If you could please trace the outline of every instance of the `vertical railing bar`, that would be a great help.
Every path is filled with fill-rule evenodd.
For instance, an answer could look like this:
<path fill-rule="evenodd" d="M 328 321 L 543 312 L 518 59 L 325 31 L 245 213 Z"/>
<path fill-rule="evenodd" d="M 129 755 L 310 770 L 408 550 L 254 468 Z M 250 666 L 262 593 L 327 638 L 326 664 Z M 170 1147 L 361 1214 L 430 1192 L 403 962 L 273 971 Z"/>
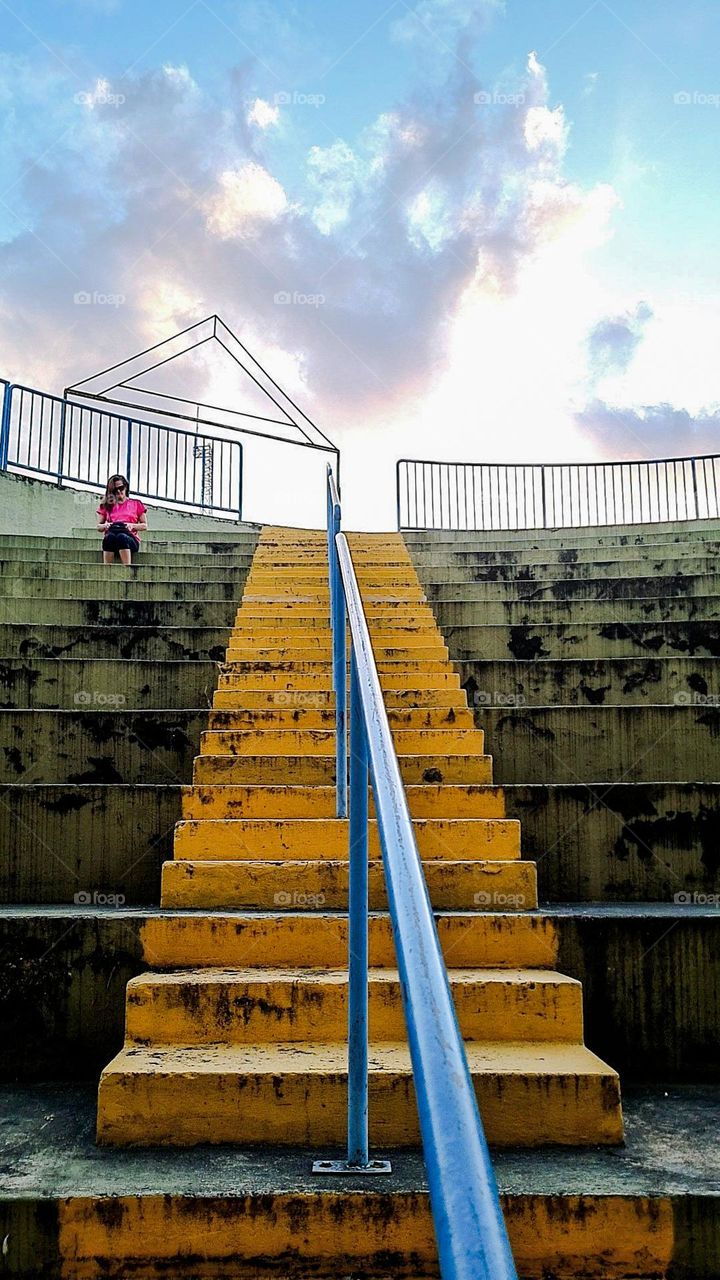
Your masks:
<path fill-rule="evenodd" d="M 348 1074 L 348 1164 L 361 1167 L 369 1165 L 368 1128 L 368 747 L 362 707 L 354 645 L 351 644 L 350 727 L 349 883 L 348 922 L 349 955 L 348 962 L 349 997 Z"/>

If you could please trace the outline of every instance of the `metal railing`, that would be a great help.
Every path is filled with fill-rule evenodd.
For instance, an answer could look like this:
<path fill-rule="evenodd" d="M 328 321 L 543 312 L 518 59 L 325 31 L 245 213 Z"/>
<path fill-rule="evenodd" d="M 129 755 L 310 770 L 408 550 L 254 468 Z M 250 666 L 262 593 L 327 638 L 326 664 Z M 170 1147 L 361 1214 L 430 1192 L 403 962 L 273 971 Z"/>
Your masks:
<path fill-rule="evenodd" d="M 334 527 L 340 512 L 336 491 L 328 499 L 330 564 L 333 596 L 333 642 L 341 655 L 337 668 L 345 674 L 346 620 L 350 634 L 349 947 L 348 1130 L 347 1162 L 316 1161 L 317 1172 L 378 1172 L 383 1162 L 369 1160 L 368 1131 L 368 780 L 372 785 L 394 939 L 441 1272 L 444 1280 L 517 1280 L 489 1153 L 451 995 L 449 983 L 408 808 L 356 575 L 345 536 Z"/>
<path fill-rule="evenodd" d="M 26 387 L 3 383 L 3 408 L 0 423 L 0 469 L 65 484 L 104 489 L 108 476 L 116 472 L 127 475 L 133 495 L 191 511 L 242 518 L 242 443 L 121 415 L 108 410 L 90 407 Z"/>
<path fill-rule="evenodd" d="M 578 527 L 720 518 L 720 454 L 693 457 L 623 462 L 563 464 L 511 464 L 467 463 L 401 459 L 396 466 L 397 521 L 399 529 L 478 530 L 511 530 Z"/>

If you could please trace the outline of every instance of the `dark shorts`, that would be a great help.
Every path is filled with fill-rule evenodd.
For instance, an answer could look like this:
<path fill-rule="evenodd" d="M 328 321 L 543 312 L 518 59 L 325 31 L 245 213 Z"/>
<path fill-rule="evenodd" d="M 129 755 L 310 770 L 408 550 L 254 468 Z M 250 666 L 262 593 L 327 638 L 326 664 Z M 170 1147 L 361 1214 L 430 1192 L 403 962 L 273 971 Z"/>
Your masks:
<path fill-rule="evenodd" d="M 103 551 L 114 552 L 126 549 L 136 553 L 139 549 L 139 540 L 130 533 L 109 532 L 103 537 L 102 547 Z"/>

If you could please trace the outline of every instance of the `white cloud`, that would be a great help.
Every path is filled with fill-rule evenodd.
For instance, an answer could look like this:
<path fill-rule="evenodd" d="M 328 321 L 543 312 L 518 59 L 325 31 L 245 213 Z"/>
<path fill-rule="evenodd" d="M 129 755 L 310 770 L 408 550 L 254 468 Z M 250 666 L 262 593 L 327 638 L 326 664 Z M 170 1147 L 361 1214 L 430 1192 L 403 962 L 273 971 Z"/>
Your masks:
<path fill-rule="evenodd" d="M 255 124 L 262 129 L 277 125 L 280 118 L 280 111 L 278 106 L 274 106 L 268 102 L 261 98 L 256 98 L 252 104 L 247 116 L 248 123 Z"/>
<path fill-rule="evenodd" d="M 261 166 L 253 161 L 236 170 L 228 170 L 219 175 L 219 189 L 206 203 L 208 231 L 222 239 L 239 238 L 258 235 L 264 222 L 274 222 L 288 209 L 288 202 L 283 187 Z"/>

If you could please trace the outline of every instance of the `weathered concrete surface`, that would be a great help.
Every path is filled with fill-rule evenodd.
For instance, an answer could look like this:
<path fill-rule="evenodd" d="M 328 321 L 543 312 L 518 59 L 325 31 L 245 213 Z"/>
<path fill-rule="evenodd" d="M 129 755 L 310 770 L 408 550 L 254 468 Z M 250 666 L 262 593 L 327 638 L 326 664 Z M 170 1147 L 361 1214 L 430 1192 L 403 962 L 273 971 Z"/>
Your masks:
<path fill-rule="evenodd" d="M 628 578 L 639 580 L 649 577 L 658 577 L 669 580 L 690 575 L 712 575 L 716 566 L 716 557 L 710 554 L 693 556 L 608 560 L 599 549 L 595 558 L 581 562 L 553 561 L 523 561 L 513 564 L 461 564 L 432 561 L 422 565 L 422 580 L 429 594 L 445 594 L 440 588 L 457 584 L 541 582 L 579 582 Z"/>
<path fill-rule="evenodd" d="M 692 621 L 618 623 L 614 622 L 587 622 L 517 626 L 476 624 L 462 627 L 445 627 L 444 635 L 456 662 L 467 662 L 509 659 L 525 662 L 548 658 L 593 659 L 636 657 L 640 658 L 682 656 L 720 658 L 720 623 L 714 620 Z"/>
<path fill-rule="evenodd" d="M 560 968 L 583 984 L 586 1043 L 620 1071 L 623 1082 L 720 1081 L 720 981 L 717 974 L 720 945 L 720 907 L 636 904 L 554 905 L 537 914 L 557 932 Z M 146 969 L 140 938 L 143 923 L 153 918 L 187 916 L 181 911 L 67 905 L 0 908 L 0 1076 L 5 1079 L 94 1078 L 123 1042 L 125 982 Z"/>
<path fill-rule="evenodd" d="M 219 601 L 159 600 L 155 598 L 144 600 L 98 598 L 97 593 L 94 598 L 85 600 L 36 598 L 30 599 L 5 597 L 0 603 L 0 619 L 7 624 L 31 624 L 69 626 L 98 626 L 119 628 L 194 625 L 231 628 L 236 612 L 236 601 L 232 599 Z"/>
<path fill-rule="evenodd" d="M 151 708 L 180 709 L 211 705 L 219 674 L 218 662 L 190 660 L 143 660 L 134 655 L 120 658 L 95 657 L 79 659 L 67 657 L 47 658 L 0 658 L 0 705 L 4 708 L 24 708 L 113 709 L 124 713 L 125 709 L 142 710 Z"/>
<path fill-rule="evenodd" d="M 60 488 L 44 481 L 3 473 L 0 477 L 0 532 L 13 534 L 18 530 L 44 529 L 50 521 L 59 534 L 71 534 L 76 527 L 93 526 L 95 522 L 95 512 L 103 495 Z M 204 532 L 224 535 L 229 532 L 253 532 L 257 526 L 196 515 L 187 515 L 154 505 L 148 500 L 149 520 L 156 529 L 166 529 L 178 535 L 196 536 Z"/>
<path fill-rule="evenodd" d="M 527 625 L 545 624 L 550 625 L 592 623 L 633 625 L 644 622 L 718 620 L 718 598 L 714 595 L 696 596 L 689 599 L 681 594 L 671 597 L 659 595 L 638 598 L 556 599 L 505 599 L 432 601 L 433 612 L 443 633 L 453 628 L 482 624 Z"/>
<path fill-rule="evenodd" d="M 720 663 L 714 658 L 658 657 L 647 655 L 641 658 L 603 658 L 584 660 L 568 656 L 561 659 L 478 661 L 457 663 L 462 686 L 466 689 L 471 705 L 512 707 L 560 705 L 587 706 L 634 704 L 660 704 L 720 706 Z"/>
<path fill-rule="evenodd" d="M 434 566 L 446 568 L 459 567 L 472 568 L 485 565 L 533 566 L 546 565 L 564 565 L 568 566 L 615 562 L 637 561 L 641 563 L 654 563 L 659 560 L 667 560 L 716 556 L 720 549 L 720 541 L 716 538 L 703 538 L 699 543 L 697 534 L 687 534 L 684 539 L 662 540 L 637 544 L 608 543 L 602 540 L 595 540 L 572 548 L 553 546 L 549 541 L 540 545 L 524 544 L 491 546 L 480 540 L 449 544 L 432 544 L 427 548 L 423 542 L 413 552 L 413 561 L 424 574 Z"/>
<path fill-rule="evenodd" d="M 153 783 L 190 782 L 193 758 L 198 750 L 200 734 L 207 726 L 207 708 L 190 709 L 134 711 L 126 709 L 104 710 L 97 708 L 82 710 L 0 710 L 0 741 L 3 745 L 0 761 L 0 783 L 41 782 Z"/>
<path fill-rule="evenodd" d="M 564 601 L 587 600 L 614 601 L 624 599 L 640 602 L 646 598 L 675 597 L 688 598 L 717 596 L 720 592 L 720 581 L 715 572 L 696 575 L 681 573 L 671 575 L 570 579 L 551 577 L 544 579 L 517 579 L 513 581 L 467 582 L 447 580 L 435 583 L 422 583 L 431 602 L 445 603 L 455 601 Z"/>
<path fill-rule="evenodd" d="M 188 1243 L 202 1242 L 204 1277 L 339 1277 L 338 1260 L 345 1275 L 356 1277 L 429 1277 L 438 1275 L 429 1211 L 427 1181 L 419 1152 L 397 1152 L 391 1175 L 372 1187 L 356 1182 L 320 1182 L 308 1172 L 317 1151 L 210 1149 L 119 1152 L 97 1149 L 93 1141 L 94 1096 L 87 1088 L 42 1087 L 4 1090 L 3 1162 L 12 1169 L 0 1205 L 0 1231 L 7 1235 L 6 1274 L 29 1280 L 57 1280 L 92 1240 L 107 1251 L 92 1273 L 86 1260 L 82 1274 L 157 1276 L 168 1272 L 180 1280 L 197 1280 L 198 1253 L 182 1261 L 174 1243 L 180 1229 Z M 497 1152 L 494 1164 L 520 1275 L 526 1280 L 558 1275 L 610 1280 L 667 1275 L 670 1280 L 717 1280 L 720 1237 L 720 1172 L 716 1145 L 705 1140 L 717 1124 L 718 1091 L 698 1088 L 626 1094 L 627 1146 L 620 1150 Z M 117 1256 L 123 1241 L 135 1257 Z M 152 1264 L 169 1247 L 174 1256 Z M 654 1269 L 664 1253 L 662 1272 Z"/>
<path fill-rule="evenodd" d="M 503 530 L 485 531 L 411 530 L 403 531 L 403 538 L 414 551 L 418 543 L 434 548 L 447 544 L 451 547 L 466 544 L 471 549 L 475 547 L 514 546 L 533 548 L 553 546 L 574 548 L 580 546 L 630 545 L 692 539 L 698 536 L 718 539 L 720 535 L 720 519 L 701 519 L 647 523 L 526 530 Z"/>
<path fill-rule="evenodd" d="M 0 655 L 16 655 L 20 659 L 62 658 L 83 659 L 113 658 L 137 661 L 152 660 L 224 662 L 231 627 L 153 626 L 68 626 L 36 623 L 0 623 Z"/>
<path fill-rule="evenodd" d="M 92 581 L 83 576 L 79 579 L 61 578 L 44 579 L 11 577 L 0 580 L 0 598 L 54 600 L 97 600 L 174 601 L 237 601 L 242 592 L 242 582 L 230 580 L 211 582 L 188 580 L 187 573 L 177 580 L 144 581 L 130 576 L 123 576 L 123 565 L 116 565 L 106 581 Z"/>
<path fill-rule="evenodd" d="M 107 584 L 119 581 L 134 583 L 168 582 L 172 583 L 187 582 L 189 565 L 150 564 L 136 561 L 128 567 L 116 562 L 110 566 L 104 565 L 99 557 L 90 564 L 73 562 L 4 560 L 0 558 L 0 575 L 4 578 L 15 577 L 23 584 L 40 580 L 58 582 L 72 586 L 80 582 L 96 585 L 101 595 Z M 236 560 L 229 566 L 205 565 L 199 566 L 198 577 L 205 583 L 244 583 L 251 560 L 249 556 Z"/>
<path fill-rule="evenodd" d="M 720 919 L 720 783 L 617 783 L 505 785 L 507 811 L 521 820 L 523 850 L 537 862 L 541 902 L 605 902 L 654 901 L 671 903 L 678 894 L 692 898 L 696 895 L 718 894 Z"/>
<path fill-rule="evenodd" d="M 563 706 L 508 708 L 481 707 L 476 710 L 476 724 L 486 731 L 487 748 L 494 760 L 494 779 L 500 786 L 509 783 L 577 783 L 683 781 L 714 782 L 720 775 L 720 706 Z"/>
<path fill-rule="evenodd" d="M 0 808 L 0 847 L 3 851 L 3 875 L 0 884 L 1 901 L 8 903 L 73 903 L 76 893 L 122 894 L 127 905 L 157 903 L 162 863 L 172 856 L 173 828 L 181 816 L 181 786 L 163 780 L 162 784 L 12 784 L 4 786 Z"/>

